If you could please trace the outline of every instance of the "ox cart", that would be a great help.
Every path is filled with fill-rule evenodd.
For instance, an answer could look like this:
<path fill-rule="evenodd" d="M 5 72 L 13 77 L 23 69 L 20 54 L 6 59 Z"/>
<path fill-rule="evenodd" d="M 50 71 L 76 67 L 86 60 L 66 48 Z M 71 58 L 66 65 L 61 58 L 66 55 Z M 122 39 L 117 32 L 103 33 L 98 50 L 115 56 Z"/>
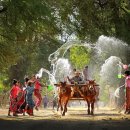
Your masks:
<path fill-rule="evenodd" d="M 61 109 L 62 115 L 63 116 L 65 116 L 65 114 L 67 111 L 67 105 L 69 100 L 82 100 L 86 101 L 88 106 L 88 110 L 87 110 L 89 115 L 93 115 L 94 113 L 94 104 L 99 94 L 99 91 L 97 91 L 97 87 L 100 86 L 96 84 L 95 81 L 96 80 L 90 80 L 85 84 L 68 84 L 65 82 L 61 82 L 57 84 L 54 85 L 57 87 L 58 87 L 58 106 L 57 110 Z"/>

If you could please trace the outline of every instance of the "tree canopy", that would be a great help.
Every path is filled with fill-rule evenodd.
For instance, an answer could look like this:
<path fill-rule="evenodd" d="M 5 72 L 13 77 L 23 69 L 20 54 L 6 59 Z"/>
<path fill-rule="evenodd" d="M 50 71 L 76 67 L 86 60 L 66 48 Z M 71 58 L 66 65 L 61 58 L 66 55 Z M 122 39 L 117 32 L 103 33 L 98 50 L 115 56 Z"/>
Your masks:
<path fill-rule="evenodd" d="M 74 68 L 81 69 L 82 69 L 89 63 L 90 59 L 90 50 L 85 48 L 86 47 L 80 46 L 75 46 L 71 48 L 70 51 L 70 60 L 72 64 L 74 67 Z"/>
<path fill-rule="evenodd" d="M 129 0 L 4 0 L 0 2 L 0 49 L 1 47 L 0 56 L 0 73 L 7 74 L 11 79 L 16 76 L 18 78 L 22 77 L 26 74 L 34 73 L 41 67 L 49 68 L 49 64 L 48 59 L 49 54 L 55 51 L 58 47 L 67 42 L 70 36 L 73 36 L 81 40 L 85 40 L 96 41 L 99 36 L 103 34 L 107 36 L 114 36 L 130 44 L 130 13 Z M 75 47 L 70 50 L 71 54 L 70 59 L 74 66 L 78 66 L 80 68 L 85 64 L 89 62 L 89 55 L 83 47 Z M 81 65 L 80 59 L 88 59 Z M 81 56 L 78 56 L 79 52 Z"/>

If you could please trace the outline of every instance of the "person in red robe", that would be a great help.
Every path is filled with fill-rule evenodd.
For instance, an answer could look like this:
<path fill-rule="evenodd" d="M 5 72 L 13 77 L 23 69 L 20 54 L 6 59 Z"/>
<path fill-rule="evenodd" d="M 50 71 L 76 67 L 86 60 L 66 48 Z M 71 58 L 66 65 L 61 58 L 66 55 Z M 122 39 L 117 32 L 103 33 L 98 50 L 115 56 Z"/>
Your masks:
<path fill-rule="evenodd" d="M 25 100 L 26 94 L 26 90 L 24 86 L 20 85 L 20 90 L 18 95 L 17 106 L 17 110 L 18 108 L 17 112 L 21 114 L 23 113 L 24 116 L 25 114 L 26 108 L 25 110 L 26 106 L 26 98 Z"/>
<path fill-rule="evenodd" d="M 126 94 L 126 103 L 125 114 L 130 114 L 130 71 L 125 71 L 125 80 Z"/>
<path fill-rule="evenodd" d="M 13 85 L 10 91 L 10 104 L 8 114 L 8 116 L 10 116 L 10 112 L 13 112 L 13 116 L 17 116 L 17 98 L 20 91 L 20 89 L 18 81 L 15 79 L 13 81 Z"/>
<path fill-rule="evenodd" d="M 38 108 L 41 104 L 42 99 L 41 92 L 41 84 L 39 80 L 41 79 L 38 77 L 37 78 L 34 85 L 34 95 L 36 98 L 35 105 L 35 109 L 38 110 Z"/>

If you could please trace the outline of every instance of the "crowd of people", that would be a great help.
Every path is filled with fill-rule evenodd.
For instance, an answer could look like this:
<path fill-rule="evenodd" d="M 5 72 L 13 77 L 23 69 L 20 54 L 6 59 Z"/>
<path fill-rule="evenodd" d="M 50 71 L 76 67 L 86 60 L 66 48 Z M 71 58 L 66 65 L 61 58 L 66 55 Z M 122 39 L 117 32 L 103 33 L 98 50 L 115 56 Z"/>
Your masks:
<path fill-rule="evenodd" d="M 12 87 L 10 91 L 10 97 L 9 95 L 10 101 L 8 113 L 8 116 L 10 116 L 12 111 L 13 115 L 14 116 L 18 116 L 18 113 L 23 113 L 24 116 L 26 111 L 30 116 L 33 116 L 33 109 L 35 108 L 37 111 L 40 105 L 42 100 L 41 91 L 41 84 L 39 80 L 39 77 L 36 77 L 34 74 L 30 79 L 27 77 L 25 78 L 25 82 L 23 86 L 18 80 L 14 79 L 12 83 Z M 33 97 L 33 93 L 35 97 L 35 101 L 34 103 Z"/>
<path fill-rule="evenodd" d="M 49 101 L 47 95 L 43 95 L 45 96 L 42 98 L 41 91 L 41 84 L 39 80 L 39 77 L 36 77 L 36 75 L 34 75 L 30 78 L 26 77 L 23 86 L 18 80 L 14 79 L 12 83 L 12 86 L 10 92 L 10 98 L 9 96 L 10 101 L 8 113 L 8 116 L 11 116 L 11 113 L 13 113 L 13 116 L 18 116 L 19 113 L 25 115 L 25 113 L 30 114 L 28 115 L 33 116 L 33 109 L 35 108 L 37 111 L 42 102 L 43 103 L 43 107 L 46 108 L 48 107 Z M 81 78 L 81 73 L 75 69 L 74 68 L 72 73 L 73 73 L 71 78 L 68 77 L 68 81 L 71 83 L 84 83 L 84 81 L 82 77 Z M 88 70 L 88 66 L 86 66 L 83 72 L 84 79 L 87 81 Z M 57 99 L 55 96 L 54 99 L 52 101 L 52 105 L 53 109 L 55 109 L 57 105 Z M 33 95 L 35 97 L 35 101 L 33 97 Z"/>
<path fill-rule="evenodd" d="M 14 116 L 18 116 L 19 112 L 20 113 L 24 115 L 25 115 L 25 113 L 29 114 L 30 116 L 34 116 L 33 111 L 34 107 L 37 111 L 38 110 L 43 100 L 43 104 L 44 108 L 47 108 L 48 102 L 49 102 L 47 97 L 45 94 L 42 100 L 41 89 L 42 85 L 41 84 L 39 78 L 34 75 L 30 78 L 26 77 L 25 80 L 24 85 L 21 84 L 18 80 L 14 79 L 12 83 L 12 87 L 10 91 L 10 97 L 9 95 L 10 101 L 8 113 L 8 116 L 10 116 L 12 111 L 13 115 Z M 72 84 L 81 84 L 85 83 L 89 80 L 88 75 L 88 66 L 86 66 L 83 71 L 82 74 L 78 71 L 75 70 L 77 69 L 73 69 L 72 73 L 71 73 L 70 77 L 67 77 L 68 82 Z M 124 74 L 125 80 L 126 95 L 125 100 L 126 98 L 125 105 L 125 112 L 126 114 L 130 114 L 130 71 L 125 71 L 125 76 Z M 55 97 L 53 101 L 52 100 L 53 108 L 54 109 L 57 105 L 57 100 Z M 35 102 L 33 99 L 33 94 L 35 98 Z M 72 94 L 74 93 L 72 88 Z"/>

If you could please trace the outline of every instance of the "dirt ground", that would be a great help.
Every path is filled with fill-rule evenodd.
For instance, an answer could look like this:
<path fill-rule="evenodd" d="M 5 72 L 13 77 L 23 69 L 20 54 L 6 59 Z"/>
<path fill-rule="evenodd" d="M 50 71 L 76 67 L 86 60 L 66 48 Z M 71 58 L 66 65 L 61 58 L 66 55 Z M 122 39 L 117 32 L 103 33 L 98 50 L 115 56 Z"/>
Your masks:
<path fill-rule="evenodd" d="M 47 109 L 41 109 L 38 111 L 33 110 L 35 115 L 33 117 L 26 114 L 25 116 L 21 115 L 20 115 L 17 117 L 12 117 L 14 116 L 8 117 L 7 114 L 8 109 L 0 109 L 0 130 L 117 130 L 130 130 L 130 115 L 126 115 L 122 113 L 117 113 L 119 112 L 113 109 L 103 108 L 95 111 L 95 115 L 93 116 L 91 116 L 87 115 L 86 108 L 68 108 L 68 113 L 64 117 L 60 115 L 60 112 L 55 111 L 57 110 Z"/>

